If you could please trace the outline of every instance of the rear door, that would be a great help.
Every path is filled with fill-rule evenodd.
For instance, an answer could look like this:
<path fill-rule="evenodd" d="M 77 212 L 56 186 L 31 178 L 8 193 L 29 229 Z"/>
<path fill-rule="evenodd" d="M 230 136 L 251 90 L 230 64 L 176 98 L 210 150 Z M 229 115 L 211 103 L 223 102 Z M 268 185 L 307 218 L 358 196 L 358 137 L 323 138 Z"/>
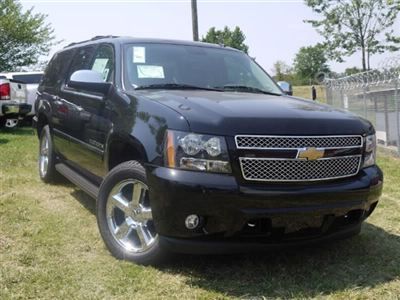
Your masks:
<path fill-rule="evenodd" d="M 56 152 L 62 157 L 66 155 L 69 145 L 69 141 L 64 133 L 67 131 L 68 119 L 68 107 L 60 99 L 59 94 L 61 85 L 65 82 L 69 67 L 75 50 L 70 49 L 56 54 L 49 63 L 46 69 L 45 74 L 38 89 L 39 95 L 37 100 L 44 100 L 45 102 L 50 104 L 49 111 L 50 122 L 52 125 L 53 133 L 53 140 Z"/>

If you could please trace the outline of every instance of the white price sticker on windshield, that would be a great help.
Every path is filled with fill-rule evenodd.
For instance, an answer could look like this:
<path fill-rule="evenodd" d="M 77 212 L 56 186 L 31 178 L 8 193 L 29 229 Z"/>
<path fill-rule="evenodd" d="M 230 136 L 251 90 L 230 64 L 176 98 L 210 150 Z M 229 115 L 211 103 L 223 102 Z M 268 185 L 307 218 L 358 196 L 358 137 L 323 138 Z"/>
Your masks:
<path fill-rule="evenodd" d="M 138 64 L 137 69 L 138 78 L 150 78 L 163 79 L 165 78 L 164 74 L 164 70 L 162 66 L 150 65 L 139 65 Z"/>
<path fill-rule="evenodd" d="M 133 63 L 145 63 L 146 59 L 145 51 L 145 47 L 133 47 Z"/>

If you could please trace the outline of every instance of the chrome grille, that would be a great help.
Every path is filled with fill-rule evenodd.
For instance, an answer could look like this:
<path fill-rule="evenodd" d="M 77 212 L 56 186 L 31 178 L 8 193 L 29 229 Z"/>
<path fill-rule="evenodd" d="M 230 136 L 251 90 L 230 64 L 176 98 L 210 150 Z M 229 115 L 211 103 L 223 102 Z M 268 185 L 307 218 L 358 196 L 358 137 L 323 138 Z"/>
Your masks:
<path fill-rule="evenodd" d="M 362 136 L 286 136 L 271 136 L 249 135 L 237 135 L 235 138 L 237 149 L 295 149 L 308 147 L 323 148 L 327 149 L 332 148 L 360 148 L 363 144 Z"/>
<path fill-rule="evenodd" d="M 361 162 L 361 155 L 356 155 L 354 156 L 348 156 L 325 158 L 317 160 L 282 159 L 266 158 L 240 158 L 240 163 L 244 179 L 258 181 L 282 181 L 286 182 L 293 181 L 307 181 L 324 180 L 348 177 L 358 174 Z"/>

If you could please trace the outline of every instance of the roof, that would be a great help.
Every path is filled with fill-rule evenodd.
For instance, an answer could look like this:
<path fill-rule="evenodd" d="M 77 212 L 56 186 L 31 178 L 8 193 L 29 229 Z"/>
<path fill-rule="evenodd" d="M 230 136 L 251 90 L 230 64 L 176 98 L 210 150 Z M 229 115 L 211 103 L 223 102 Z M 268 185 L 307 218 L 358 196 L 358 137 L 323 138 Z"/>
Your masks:
<path fill-rule="evenodd" d="M 241 51 L 236 49 L 222 45 L 209 43 L 191 41 L 177 40 L 166 39 L 148 38 L 121 37 L 117 36 L 96 36 L 89 40 L 68 44 L 64 49 L 68 49 L 80 46 L 90 45 L 96 43 L 117 43 L 121 44 L 138 43 L 147 43 L 170 44 L 191 46 L 205 47 L 212 48 L 223 48 L 236 51 Z"/>

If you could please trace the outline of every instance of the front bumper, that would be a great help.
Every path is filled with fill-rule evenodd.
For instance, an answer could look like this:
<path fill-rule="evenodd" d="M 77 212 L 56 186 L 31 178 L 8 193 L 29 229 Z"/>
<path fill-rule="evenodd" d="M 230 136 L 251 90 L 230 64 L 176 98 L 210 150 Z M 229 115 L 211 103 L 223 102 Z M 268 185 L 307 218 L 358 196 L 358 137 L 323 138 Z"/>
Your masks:
<path fill-rule="evenodd" d="M 175 245 L 184 252 L 196 252 L 195 245 L 203 248 L 205 243 L 213 248 L 221 243 L 226 244 L 228 249 L 237 249 L 240 244 L 248 246 L 257 244 L 261 247 L 285 244 L 309 242 L 354 233 L 374 209 L 382 192 L 383 175 L 380 169 L 375 166 L 361 170 L 357 176 L 341 180 L 304 184 L 239 184 L 233 176 L 170 169 L 162 167 L 147 166 L 148 181 L 150 189 L 150 195 L 155 226 L 165 247 L 170 248 Z M 185 217 L 191 214 L 201 215 L 201 224 L 196 230 L 190 230 L 185 227 Z"/>
<path fill-rule="evenodd" d="M 24 103 L 3 103 L 1 106 L 1 115 L 5 116 L 6 117 L 13 117 L 24 116 L 30 112 L 32 108 L 32 106 L 28 104 Z"/>
<path fill-rule="evenodd" d="M 231 239 L 221 239 L 217 241 L 204 239 L 191 239 L 173 238 L 164 236 L 160 236 L 160 243 L 163 248 L 171 252 L 194 254 L 209 254 L 244 253 L 255 252 L 274 251 L 284 249 L 297 248 L 303 246 L 307 246 L 319 244 L 347 238 L 358 234 L 361 230 L 361 224 L 356 224 L 356 225 L 345 228 L 339 231 L 311 238 L 285 241 L 272 241 L 266 242 L 260 239 L 257 241 L 247 241 Z"/>

